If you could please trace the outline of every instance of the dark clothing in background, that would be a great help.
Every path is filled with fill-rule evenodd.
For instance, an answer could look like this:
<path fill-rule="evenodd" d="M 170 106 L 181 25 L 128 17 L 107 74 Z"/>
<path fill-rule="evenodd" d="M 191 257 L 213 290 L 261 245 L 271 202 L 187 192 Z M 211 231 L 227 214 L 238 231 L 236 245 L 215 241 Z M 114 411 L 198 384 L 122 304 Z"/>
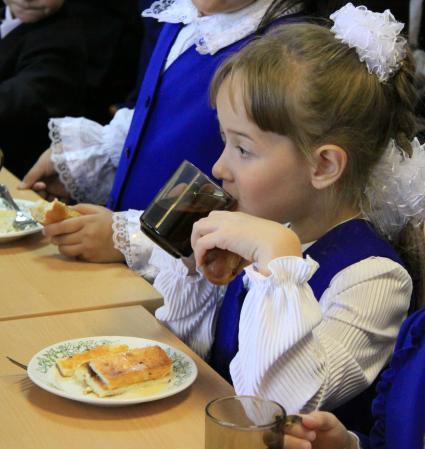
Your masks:
<path fill-rule="evenodd" d="M 140 46 L 143 33 L 143 24 L 138 9 L 138 0 L 67 0 L 67 5 L 72 15 L 80 18 L 82 29 L 82 35 L 87 54 L 86 91 L 85 109 L 82 114 L 87 118 L 94 120 L 102 124 L 108 123 L 111 119 L 109 108 L 112 104 L 123 102 L 136 84 L 138 70 Z"/>
<path fill-rule="evenodd" d="M 69 16 L 69 12 L 65 6 L 57 13 L 36 23 L 21 24 L 0 40 L 0 145 L 5 155 L 5 166 L 21 178 L 35 162 L 41 152 L 48 148 L 49 144 L 47 125 L 48 119 L 53 116 L 78 115 L 82 113 L 85 56 L 79 21 Z"/>
<path fill-rule="evenodd" d="M 49 117 L 83 116 L 103 124 L 111 120 L 109 109 L 111 105 L 122 103 L 141 80 L 153 49 L 160 26 L 154 19 L 141 19 L 140 12 L 151 5 L 151 0 L 68 0 L 59 12 L 34 24 L 22 24 L 0 40 L 0 145 L 5 153 L 5 165 L 20 178 L 29 170 L 41 154 L 50 144 L 47 125 Z"/>
<path fill-rule="evenodd" d="M 134 88 L 127 97 L 124 103 L 118 105 L 122 107 L 134 108 L 136 103 L 140 87 L 142 83 L 146 69 L 149 63 L 152 52 L 155 46 L 160 32 L 164 23 L 160 23 L 155 19 L 141 17 L 142 25 L 142 34 L 137 73 L 137 79 Z M 153 0 L 138 0 L 138 13 L 140 18 L 142 12 L 149 7 L 153 2 Z"/>

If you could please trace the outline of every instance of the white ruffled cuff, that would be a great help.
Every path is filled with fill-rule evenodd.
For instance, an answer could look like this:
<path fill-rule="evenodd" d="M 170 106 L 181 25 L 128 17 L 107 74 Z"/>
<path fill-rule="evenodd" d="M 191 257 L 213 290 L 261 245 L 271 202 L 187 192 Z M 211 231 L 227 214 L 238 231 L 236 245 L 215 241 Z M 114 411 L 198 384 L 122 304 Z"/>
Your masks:
<path fill-rule="evenodd" d="M 318 264 L 313 259 L 290 256 L 274 259 L 268 264 L 271 275 L 265 276 L 250 267 L 246 268 L 246 273 L 249 289 L 242 308 L 239 331 L 239 353 L 231 363 L 230 370 L 237 394 L 259 394 L 265 374 L 282 355 L 289 352 L 296 346 L 303 347 L 311 334 L 312 330 L 321 320 L 320 306 L 307 282 L 318 268 Z M 308 395 L 314 395 L 318 387 L 317 383 L 309 383 Z"/>
<path fill-rule="evenodd" d="M 115 172 L 132 118 L 133 110 L 121 109 L 117 113 L 109 125 L 102 126 L 95 122 L 81 117 L 77 118 L 70 117 L 50 119 L 49 124 L 52 154 L 51 159 L 60 178 L 65 187 L 74 199 L 80 202 L 89 202 L 97 204 L 106 204 L 114 180 Z M 99 186 L 99 179 L 103 180 Z"/>
<path fill-rule="evenodd" d="M 277 258 L 269 262 L 268 267 L 271 273 L 269 276 L 265 276 L 256 270 L 252 264 L 245 269 L 249 285 L 253 287 L 271 283 L 275 285 L 281 284 L 292 283 L 298 285 L 308 282 L 318 268 L 319 264 L 308 256 L 304 259 L 300 257 L 288 256 Z"/>
<path fill-rule="evenodd" d="M 156 246 L 140 229 L 139 217 L 142 211 L 132 210 L 124 212 L 119 212 L 113 213 L 113 237 L 114 247 L 122 253 L 125 257 L 127 265 L 131 269 L 139 274 L 150 282 L 153 282 L 159 270 L 149 262 L 153 248 Z"/>

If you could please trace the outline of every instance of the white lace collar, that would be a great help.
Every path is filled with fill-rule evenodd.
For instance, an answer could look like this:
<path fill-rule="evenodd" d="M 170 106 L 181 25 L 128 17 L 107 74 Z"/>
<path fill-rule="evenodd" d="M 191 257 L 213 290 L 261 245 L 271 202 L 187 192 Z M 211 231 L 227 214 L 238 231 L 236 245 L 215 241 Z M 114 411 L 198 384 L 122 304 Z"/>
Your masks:
<path fill-rule="evenodd" d="M 213 54 L 225 47 L 241 39 L 254 32 L 257 28 L 272 0 L 257 0 L 248 6 L 238 11 L 227 13 L 216 14 L 209 16 L 200 16 L 198 11 L 190 0 L 157 0 L 147 9 L 142 14 L 143 17 L 150 17 L 156 19 L 160 22 L 191 24 L 195 29 L 195 43 L 197 51 L 202 54 Z M 297 11 L 288 11 L 289 14 Z"/>

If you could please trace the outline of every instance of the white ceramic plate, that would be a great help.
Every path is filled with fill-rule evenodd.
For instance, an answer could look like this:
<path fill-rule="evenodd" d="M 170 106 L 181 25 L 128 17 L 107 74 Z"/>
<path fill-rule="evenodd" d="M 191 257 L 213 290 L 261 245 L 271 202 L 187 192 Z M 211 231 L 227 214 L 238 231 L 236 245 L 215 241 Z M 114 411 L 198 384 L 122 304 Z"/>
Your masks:
<path fill-rule="evenodd" d="M 178 393 L 190 386 L 197 377 L 197 368 L 195 363 L 191 358 L 181 351 L 162 343 L 137 337 L 109 336 L 99 336 L 65 341 L 50 346 L 42 350 L 33 356 L 28 366 L 28 375 L 33 382 L 45 390 L 62 397 L 87 403 L 104 406 L 121 406 L 151 401 L 161 399 Z M 84 388 L 72 378 L 65 378 L 60 375 L 55 365 L 55 361 L 59 358 L 70 356 L 102 344 L 119 344 L 126 344 L 131 348 L 157 345 L 166 351 L 173 362 L 173 367 L 170 381 L 164 383 L 147 386 L 124 394 L 102 398 L 92 393 L 84 393 Z"/>
<path fill-rule="evenodd" d="M 40 232 L 43 227 L 39 224 L 36 225 L 29 227 L 25 229 L 20 231 L 2 232 L 0 231 L 0 243 L 4 243 L 18 239 L 28 235 Z M 30 207 L 34 206 L 35 202 L 26 200 L 16 199 L 14 200 L 24 213 L 28 212 L 26 213 L 31 217 L 29 210 Z M 2 210 L 7 209 L 4 204 L 0 198 L 0 209 Z"/>

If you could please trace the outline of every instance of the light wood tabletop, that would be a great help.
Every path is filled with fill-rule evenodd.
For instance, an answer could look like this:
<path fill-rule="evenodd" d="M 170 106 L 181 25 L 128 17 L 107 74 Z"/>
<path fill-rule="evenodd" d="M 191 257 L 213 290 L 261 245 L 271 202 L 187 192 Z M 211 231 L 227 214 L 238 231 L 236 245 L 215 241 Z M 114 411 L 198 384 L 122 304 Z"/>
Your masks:
<path fill-rule="evenodd" d="M 170 332 L 158 323 L 152 315 L 141 307 L 127 307 L 0 322 L 0 449 L 76 449 L 202 449 L 204 445 L 204 409 L 206 404 L 214 398 L 235 393 L 232 387 Z M 82 403 L 62 398 L 42 390 L 29 381 L 24 370 L 10 363 L 4 356 L 9 355 L 26 364 L 35 353 L 49 345 L 68 339 L 102 335 L 133 336 L 157 340 L 182 350 L 196 362 L 199 371 L 197 379 L 189 388 L 175 395 L 161 400 L 124 407 L 107 408 Z"/>
<path fill-rule="evenodd" d="M 48 243 L 40 232 L 8 243 L 0 243 L 0 320 L 6 320 L 84 310 L 126 306 L 140 304 L 152 311 L 161 304 L 161 295 L 146 281 L 122 264 L 94 264 L 64 257 L 59 254 L 56 246 Z M 15 190 L 19 180 L 3 168 L 0 172 L 0 182 L 7 184 L 15 198 L 34 200 L 40 199 L 34 192 Z"/>

